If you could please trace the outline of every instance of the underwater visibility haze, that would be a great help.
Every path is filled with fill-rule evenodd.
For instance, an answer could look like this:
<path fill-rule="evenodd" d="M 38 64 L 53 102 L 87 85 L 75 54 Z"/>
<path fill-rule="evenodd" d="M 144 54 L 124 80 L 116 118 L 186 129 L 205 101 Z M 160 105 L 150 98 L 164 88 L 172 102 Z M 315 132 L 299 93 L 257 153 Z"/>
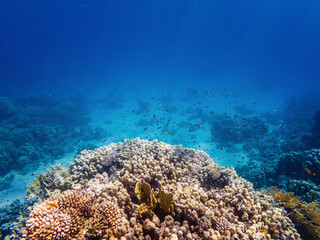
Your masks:
<path fill-rule="evenodd" d="M 320 16 L 320 2 L 315 0 L 305 1 L 188 1 L 104 1 L 100 0 L 10 1 L 0 0 L 0 239 L 251 239 L 320 239 Z"/>

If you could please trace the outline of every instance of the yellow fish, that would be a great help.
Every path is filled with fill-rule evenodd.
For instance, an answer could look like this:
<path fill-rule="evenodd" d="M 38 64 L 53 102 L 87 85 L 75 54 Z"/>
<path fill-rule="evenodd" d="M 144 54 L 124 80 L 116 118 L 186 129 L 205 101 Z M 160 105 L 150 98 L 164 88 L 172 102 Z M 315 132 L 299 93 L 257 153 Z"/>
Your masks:
<path fill-rule="evenodd" d="M 54 208 L 58 207 L 58 205 L 54 203 L 50 202 L 52 203 L 49 202 L 45 204 L 49 207 Z"/>

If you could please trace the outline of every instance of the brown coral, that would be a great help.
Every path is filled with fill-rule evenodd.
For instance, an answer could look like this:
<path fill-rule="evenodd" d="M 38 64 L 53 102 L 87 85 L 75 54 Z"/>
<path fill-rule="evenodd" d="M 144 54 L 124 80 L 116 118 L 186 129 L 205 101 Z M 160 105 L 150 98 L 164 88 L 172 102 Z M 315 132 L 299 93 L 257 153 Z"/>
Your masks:
<path fill-rule="evenodd" d="M 100 237 L 107 233 L 107 230 L 116 230 L 121 218 L 121 213 L 119 208 L 114 204 L 108 201 L 104 200 L 100 202 L 90 194 L 79 190 L 73 190 L 71 191 L 67 191 L 57 196 L 53 197 L 38 205 L 33 209 L 27 221 L 24 233 L 25 239 L 85 239 L 88 237 Z"/>

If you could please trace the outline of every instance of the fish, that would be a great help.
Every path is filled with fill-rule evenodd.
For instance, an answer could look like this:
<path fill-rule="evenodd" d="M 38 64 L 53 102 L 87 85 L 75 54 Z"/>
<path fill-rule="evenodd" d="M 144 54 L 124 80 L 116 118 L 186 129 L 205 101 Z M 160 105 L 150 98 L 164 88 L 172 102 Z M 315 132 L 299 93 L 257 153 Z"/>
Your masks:
<path fill-rule="evenodd" d="M 304 168 L 308 174 L 311 174 L 311 172 L 308 168 Z"/>
<path fill-rule="evenodd" d="M 57 204 L 48 202 L 47 204 L 46 202 L 46 206 L 53 208 L 55 208 L 59 206 Z"/>
<path fill-rule="evenodd" d="M 208 96 L 212 96 L 212 94 L 206 91 L 205 90 L 205 95 Z"/>
<path fill-rule="evenodd" d="M 268 228 L 272 231 L 278 230 L 276 228 L 272 227 Z"/>
<path fill-rule="evenodd" d="M 164 131 L 164 134 L 168 134 L 168 132 Z"/>
<path fill-rule="evenodd" d="M 278 192 L 277 193 L 280 197 L 284 197 L 285 195 L 285 194 Z"/>
<path fill-rule="evenodd" d="M 259 230 L 259 233 L 267 233 L 267 231 L 265 230 Z"/>

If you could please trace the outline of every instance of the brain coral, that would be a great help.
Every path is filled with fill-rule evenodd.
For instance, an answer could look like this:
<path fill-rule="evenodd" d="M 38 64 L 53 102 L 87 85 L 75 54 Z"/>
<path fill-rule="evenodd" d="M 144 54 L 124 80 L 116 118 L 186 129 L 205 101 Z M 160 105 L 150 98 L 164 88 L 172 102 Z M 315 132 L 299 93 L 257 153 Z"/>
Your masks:
<path fill-rule="evenodd" d="M 221 239 L 229 240 L 242 239 L 301 239 L 290 219 L 286 216 L 286 212 L 275 203 L 272 197 L 253 190 L 252 184 L 237 175 L 233 169 L 219 168 L 205 152 L 171 145 L 156 141 L 141 140 L 138 138 L 99 148 L 92 151 L 83 151 L 69 167 L 70 186 L 76 190 L 68 191 L 50 199 L 35 207 L 27 222 L 27 226 L 25 232 L 26 236 L 38 236 L 34 234 L 47 234 L 48 229 L 52 230 L 56 221 L 60 222 L 59 231 L 52 232 L 50 236 L 57 236 L 64 237 L 86 235 L 86 240 L 95 235 L 95 239 L 106 239 L 105 232 L 101 233 L 105 228 L 109 229 L 118 228 L 112 235 L 106 235 L 111 239 L 206 239 L 210 240 Z M 89 204 L 79 205 L 80 211 L 60 211 L 60 205 L 67 208 L 74 204 L 79 204 L 79 200 L 64 204 L 59 199 L 67 197 L 71 194 L 80 194 L 82 201 Z M 120 221 L 116 213 L 116 225 L 110 225 L 111 220 L 100 214 L 110 208 L 104 206 L 110 202 L 114 203 L 114 208 L 119 207 L 123 213 Z M 46 211 L 51 218 L 41 222 L 34 220 L 39 217 L 38 211 Z M 95 219 L 89 229 L 85 222 L 78 227 L 79 219 L 87 219 L 89 215 Z M 147 187 L 140 187 L 137 192 L 136 187 L 138 183 L 142 183 Z M 141 198 L 141 194 L 150 196 L 146 198 Z M 164 196 L 171 196 L 165 201 Z M 144 199 L 154 199 L 150 202 Z"/>

